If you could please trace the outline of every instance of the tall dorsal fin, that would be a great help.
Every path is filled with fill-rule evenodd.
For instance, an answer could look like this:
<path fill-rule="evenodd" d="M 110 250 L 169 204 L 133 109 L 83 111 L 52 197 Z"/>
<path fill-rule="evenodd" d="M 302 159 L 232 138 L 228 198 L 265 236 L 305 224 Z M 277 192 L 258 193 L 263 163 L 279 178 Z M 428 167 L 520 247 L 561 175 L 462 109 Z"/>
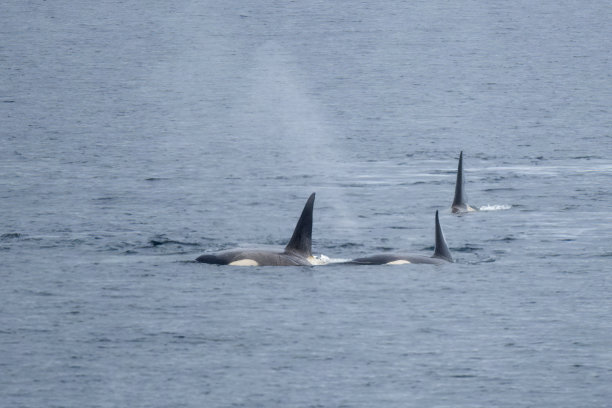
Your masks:
<path fill-rule="evenodd" d="M 443 259 L 450 262 L 454 262 L 452 256 L 446 242 L 442 229 L 439 222 L 438 211 L 436 211 L 435 216 L 435 246 L 434 253 L 432 257 L 437 258 Z"/>
<path fill-rule="evenodd" d="M 312 244 L 312 233 L 313 213 L 313 209 L 315 197 L 315 193 L 312 193 L 306 203 L 289 242 L 285 248 L 285 251 L 294 253 L 304 257 L 308 257 L 312 256 L 311 248 Z"/>
<path fill-rule="evenodd" d="M 459 159 L 456 182 L 454 199 L 452 205 L 453 208 L 458 207 L 467 207 L 467 195 L 464 188 L 465 184 L 464 176 L 463 171 L 463 166 L 462 162 L 463 152 L 461 151 Z"/>

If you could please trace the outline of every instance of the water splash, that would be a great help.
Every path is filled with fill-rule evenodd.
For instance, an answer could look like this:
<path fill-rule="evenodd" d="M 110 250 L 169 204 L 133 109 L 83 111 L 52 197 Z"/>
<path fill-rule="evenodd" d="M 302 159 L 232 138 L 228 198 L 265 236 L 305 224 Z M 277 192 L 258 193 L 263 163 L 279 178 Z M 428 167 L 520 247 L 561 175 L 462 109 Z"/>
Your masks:
<path fill-rule="evenodd" d="M 330 263 L 331 259 L 325 255 L 321 254 L 320 256 L 313 256 L 310 261 L 314 265 L 325 265 L 329 263 Z"/>
<path fill-rule="evenodd" d="M 321 256 L 313 256 L 313 259 L 311 259 L 311 263 L 314 265 L 322 265 L 335 264 L 348 262 L 351 259 L 339 258 L 331 258 L 323 254 L 319 255 Z"/>
<path fill-rule="evenodd" d="M 486 205 L 479 207 L 479 211 L 498 211 L 507 210 L 513 207 L 512 206 L 512 205 L 503 204 L 501 205 Z"/>

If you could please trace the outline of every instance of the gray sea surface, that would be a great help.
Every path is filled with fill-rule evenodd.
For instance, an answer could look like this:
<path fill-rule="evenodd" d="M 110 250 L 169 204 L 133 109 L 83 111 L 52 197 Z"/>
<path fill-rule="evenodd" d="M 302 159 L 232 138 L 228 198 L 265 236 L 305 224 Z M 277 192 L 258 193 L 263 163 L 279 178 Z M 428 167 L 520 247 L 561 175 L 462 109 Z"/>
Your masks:
<path fill-rule="evenodd" d="M 612 7 L 608 1 L 386 1 L 203 1 L 95 2 L 7 0 L 0 7 L 0 407 L 612 407 L 612 60 Z M 192 262 L 200 254 L 242 246 L 284 247 L 307 198 L 316 191 L 312 250 L 331 259 L 330 265 L 307 267 L 222 267 Z M 436 209 L 456 263 L 444 265 L 356 266 L 337 262 L 381 252 L 408 251 L 429 256 L 433 252 Z M 450 213 L 459 151 L 464 157 L 469 203 L 482 211 L 459 216 Z"/>

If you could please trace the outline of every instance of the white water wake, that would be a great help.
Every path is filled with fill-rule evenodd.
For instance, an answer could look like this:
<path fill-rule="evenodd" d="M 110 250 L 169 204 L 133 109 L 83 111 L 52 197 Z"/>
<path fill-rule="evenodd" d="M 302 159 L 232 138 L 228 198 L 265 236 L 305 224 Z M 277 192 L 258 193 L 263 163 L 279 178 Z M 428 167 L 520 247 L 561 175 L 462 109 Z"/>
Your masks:
<path fill-rule="evenodd" d="M 512 205 L 501 204 L 503 205 L 486 205 L 479 207 L 479 211 L 499 211 L 511 209 Z"/>

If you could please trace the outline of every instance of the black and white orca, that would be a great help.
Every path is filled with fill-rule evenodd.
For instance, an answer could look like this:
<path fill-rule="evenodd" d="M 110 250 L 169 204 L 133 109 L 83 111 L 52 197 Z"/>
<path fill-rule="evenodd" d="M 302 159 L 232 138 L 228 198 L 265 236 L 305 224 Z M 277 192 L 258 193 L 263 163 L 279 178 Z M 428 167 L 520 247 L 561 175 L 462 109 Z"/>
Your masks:
<path fill-rule="evenodd" d="M 465 181 L 463 169 L 463 152 L 460 153 L 455 189 L 455 193 L 453 202 L 451 208 L 452 213 L 456 213 L 473 212 L 478 210 L 470 206 L 467 202 L 467 195 L 465 189 Z"/>
<path fill-rule="evenodd" d="M 441 227 L 439 222 L 438 211 L 435 212 L 435 245 L 434 254 L 430 257 L 419 255 L 386 253 L 373 255 L 367 257 L 357 258 L 347 262 L 348 264 L 367 265 L 379 265 L 386 264 L 390 265 L 411 264 L 441 264 L 453 262 L 453 259 L 447 244 Z"/>
<path fill-rule="evenodd" d="M 313 257 L 311 249 L 312 241 L 313 207 L 316 193 L 312 193 L 306 203 L 289 242 L 283 252 L 278 252 L 254 249 L 242 249 L 230 250 L 212 254 L 204 254 L 197 258 L 196 261 L 210 264 L 240 266 L 305 266 L 317 264 L 317 259 Z"/>

